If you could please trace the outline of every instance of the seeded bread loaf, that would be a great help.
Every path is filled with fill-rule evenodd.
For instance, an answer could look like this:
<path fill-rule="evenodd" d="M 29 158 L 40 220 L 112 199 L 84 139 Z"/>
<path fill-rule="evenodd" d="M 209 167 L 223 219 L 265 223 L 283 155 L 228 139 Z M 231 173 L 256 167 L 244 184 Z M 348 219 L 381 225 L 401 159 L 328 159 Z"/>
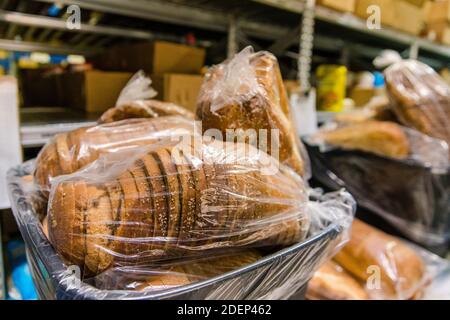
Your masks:
<path fill-rule="evenodd" d="M 51 241 L 57 250 L 70 262 L 84 268 L 90 274 L 96 274 L 113 265 L 141 265 L 149 262 L 234 247 L 240 248 L 265 245 L 289 245 L 304 238 L 308 229 L 309 221 L 303 210 L 306 194 L 300 178 L 282 167 L 276 173 L 266 174 L 260 168 L 270 162 L 277 163 L 274 159 L 245 144 L 215 142 L 203 146 L 203 158 L 187 153 L 179 152 L 185 161 L 181 163 L 173 157 L 176 148 L 162 147 L 144 154 L 122 173 L 107 179 L 103 178 L 101 182 L 74 176 L 60 182 L 53 190 L 49 204 L 49 232 Z M 251 157 L 246 152 L 255 152 Z"/>

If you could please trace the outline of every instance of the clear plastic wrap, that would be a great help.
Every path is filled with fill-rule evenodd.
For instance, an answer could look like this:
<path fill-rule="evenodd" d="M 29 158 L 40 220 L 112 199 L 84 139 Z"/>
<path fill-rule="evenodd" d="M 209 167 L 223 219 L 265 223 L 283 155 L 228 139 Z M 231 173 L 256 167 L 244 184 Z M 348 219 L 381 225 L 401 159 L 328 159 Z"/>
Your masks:
<path fill-rule="evenodd" d="M 368 152 L 384 157 L 414 162 L 425 167 L 429 167 L 436 172 L 441 171 L 445 172 L 450 165 L 449 156 L 449 146 L 445 141 L 428 136 L 418 131 L 397 124 L 392 122 L 371 120 L 367 121 L 352 123 L 341 123 L 331 122 L 324 124 L 316 134 L 305 138 L 309 145 L 314 145 L 319 147 L 322 152 L 329 151 L 338 148 Z"/>
<path fill-rule="evenodd" d="M 343 300 L 343 299 L 356 300 L 374 299 L 379 300 L 393 300 L 420 299 L 435 277 L 449 266 L 448 262 L 423 249 L 386 234 L 360 221 L 355 218 L 352 229 L 351 239 L 337 255 L 318 270 L 310 281 L 306 297 L 310 299 Z"/>
<path fill-rule="evenodd" d="M 73 173 L 94 161 L 104 154 L 115 153 L 163 141 L 176 143 L 179 138 L 185 135 L 191 135 L 196 131 L 194 122 L 186 118 L 173 116 L 153 119 L 132 119 L 82 128 L 70 132 L 58 134 L 40 151 L 36 161 L 36 170 L 34 174 L 35 180 L 40 190 L 47 193 L 52 179 L 60 175 Z"/>
<path fill-rule="evenodd" d="M 308 177 L 309 172 L 307 154 L 304 150 L 301 142 L 296 135 L 291 119 L 288 99 L 276 57 L 270 53 L 262 51 L 255 53 L 251 47 L 247 47 L 231 59 L 211 68 L 205 77 L 198 99 L 197 116 L 202 122 L 203 133 L 211 135 L 219 136 L 225 141 L 237 141 L 249 143 L 266 152 L 284 164 L 294 169 L 297 173 Z"/>
<path fill-rule="evenodd" d="M 115 265 L 136 265 L 227 248 L 240 248 L 273 245 L 289 245 L 304 239 L 309 228 L 310 218 L 305 211 L 308 195 L 302 179 L 289 168 L 280 166 L 277 161 L 261 151 L 246 144 L 224 142 L 194 137 L 175 146 L 163 143 L 150 145 L 124 153 L 103 156 L 89 166 L 72 174 L 53 178 L 48 207 L 50 240 L 56 249 L 73 264 L 78 265 L 87 272 L 95 274 Z"/>
<path fill-rule="evenodd" d="M 407 126 L 415 129 L 433 137 L 443 140 L 450 144 L 450 88 L 446 82 L 430 67 L 416 60 L 404 60 L 395 63 L 385 70 L 386 83 L 391 102 L 395 112 L 400 121 Z"/>
<path fill-rule="evenodd" d="M 379 215 L 409 238 L 426 246 L 445 245 L 450 239 L 450 172 L 448 164 L 448 146 L 443 141 L 431 138 L 414 130 L 404 128 L 406 135 L 410 152 L 404 159 L 396 159 L 358 150 L 345 150 L 315 141 L 310 137 L 305 140 L 310 157 L 314 176 L 317 180 L 329 188 L 336 190 L 345 187 L 356 199 L 360 205 Z"/>
<path fill-rule="evenodd" d="M 314 271 L 339 249 L 348 239 L 347 233 L 351 224 L 356 204 L 348 193 L 342 192 L 323 195 L 314 190 L 305 205 L 305 215 L 310 215 L 311 225 L 304 240 L 283 249 L 271 246 L 249 251 L 236 251 L 236 248 L 217 252 L 215 256 L 208 255 L 203 252 L 193 260 L 185 258 L 167 260 L 164 264 L 119 265 L 108 269 L 94 277 L 89 277 L 84 274 L 81 282 L 77 275 L 77 269 L 72 265 L 65 264 L 50 244 L 28 198 L 28 191 L 32 182 L 29 175 L 34 170 L 33 161 L 11 170 L 8 177 L 8 183 L 13 211 L 21 232 L 27 244 L 29 261 L 40 298 L 53 299 L 234 299 L 284 299 L 300 297 Z"/>
<path fill-rule="evenodd" d="M 135 101 L 143 100 L 147 100 L 153 98 L 157 95 L 157 92 L 151 87 L 152 81 L 149 77 L 146 76 L 144 72 L 140 70 L 129 80 L 127 84 L 122 90 L 118 98 L 116 103 L 116 107 Z"/>
<path fill-rule="evenodd" d="M 194 120 L 194 114 L 186 109 L 175 104 L 152 99 L 158 94 L 151 86 L 152 80 L 146 76 L 144 72 L 140 70 L 133 76 L 122 90 L 117 100 L 115 107 L 109 109 L 102 115 L 98 121 L 98 123 L 108 123 L 127 119 L 138 118 L 155 118 L 165 116 L 179 116 Z"/>
<path fill-rule="evenodd" d="M 155 118 L 167 116 L 179 116 L 188 119 L 194 120 L 195 117 L 193 113 L 186 109 L 173 103 L 156 100 L 135 100 L 135 101 L 124 103 L 120 105 L 109 109 L 99 118 L 98 123 L 102 124 L 105 123 L 109 123 L 122 120 L 136 118 Z"/>

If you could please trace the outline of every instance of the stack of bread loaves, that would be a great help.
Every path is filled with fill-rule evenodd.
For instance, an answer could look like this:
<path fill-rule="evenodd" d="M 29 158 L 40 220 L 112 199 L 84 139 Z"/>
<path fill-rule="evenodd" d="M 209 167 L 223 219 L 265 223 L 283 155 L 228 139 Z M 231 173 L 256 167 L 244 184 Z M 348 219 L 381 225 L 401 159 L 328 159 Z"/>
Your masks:
<path fill-rule="evenodd" d="M 48 232 L 50 241 L 59 254 L 70 264 L 79 266 L 86 276 L 94 276 L 117 267 L 142 267 L 176 260 L 247 249 L 251 247 L 283 246 L 292 244 L 305 238 L 309 229 L 310 220 L 305 208 L 308 196 L 301 174 L 305 173 L 305 161 L 300 152 L 300 144 L 290 121 L 284 88 L 276 59 L 268 53 L 253 53 L 246 50 L 232 60 L 214 68 L 205 81 L 201 92 L 198 114 L 203 123 L 203 129 L 213 129 L 215 125 L 220 125 L 219 129 L 270 129 L 268 149 L 260 142 L 254 145 L 247 139 L 234 138 L 230 141 L 203 136 L 192 116 L 175 105 L 162 103 L 153 100 L 132 102 L 107 111 L 101 118 L 98 125 L 59 135 L 41 151 L 36 162 L 35 181 L 48 199 Z M 237 88 L 226 88 L 239 78 L 243 78 Z M 247 72 L 232 66 L 237 64 L 246 68 Z M 216 99 L 226 99 L 226 103 L 219 104 Z"/>

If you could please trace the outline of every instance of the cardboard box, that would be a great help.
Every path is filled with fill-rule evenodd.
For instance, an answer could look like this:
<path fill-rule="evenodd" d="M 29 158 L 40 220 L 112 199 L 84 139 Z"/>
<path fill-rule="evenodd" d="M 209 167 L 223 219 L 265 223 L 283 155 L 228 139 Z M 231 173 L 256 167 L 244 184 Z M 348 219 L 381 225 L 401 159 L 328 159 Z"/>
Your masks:
<path fill-rule="evenodd" d="M 447 20 L 450 21 L 450 1 L 446 0 L 436 0 L 434 1 L 427 1 L 427 2 L 424 7 L 424 19 L 427 24 L 443 21 Z"/>
<path fill-rule="evenodd" d="M 394 6 L 394 10 L 396 18 L 392 26 L 402 31 L 415 35 L 419 35 L 423 29 L 424 25 L 424 18 L 423 9 L 415 5 L 403 0 L 396 0 Z"/>
<path fill-rule="evenodd" d="M 405 0 L 405 1 L 418 7 L 423 7 L 427 1 L 428 0 Z"/>
<path fill-rule="evenodd" d="M 195 112 L 197 105 L 197 100 L 200 89 L 203 82 L 203 77 L 199 75 L 166 73 L 162 75 L 151 75 L 152 83 L 152 87 L 158 92 L 157 99 L 174 103 L 179 105 L 193 112 Z"/>
<path fill-rule="evenodd" d="M 97 68 L 110 71 L 117 71 L 136 72 L 141 69 L 150 74 L 179 73 L 198 74 L 203 66 L 205 59 L 205 49 L 168 42 L 159 41 L 147 42 L 113 48 L 94 59 L 94 63 Z"/>
<path fill-rule="evenodd" d="M 355 13 L 364 19 L 367 19 L 369 15 L 366 10 L 373 5 L 380 7 L 381 18 L 381 22 L 383 26 L 393 27 L 402 31 L 416 35 L 420 34 L 423 28 L 423 9 L 405 0 L 358 0 Z"/>
<path fill-rule="evenodd" d="M 133 73 L 119 72 L 107 72 L 94 70 L 94 71 L 67 73 L 62 75 L 62 91 L 64 94 L 64 106 L 73 108 L 82 109 L 89 113 L 100 113 L 114 106 L 121 91 L 131 77 Z"/>
<path fill-rule="evenodd" d="M 394 8 L 394 3 L 400 0 L 358 0 L 356 5 L 355 14 L 361 18 L 366 19 L 369 17 L 368 8 L 373 5 L 380 7 L 381 19 L 381 24 L 387 26 L 394 26 L 397 19 L 396 14 Z"/>
<path fill-rule="evenodd" d="M 348 12 L 354 12 L 356 4 L 356 0 L 319 0 L 319 4 L 339 11 Z"/>

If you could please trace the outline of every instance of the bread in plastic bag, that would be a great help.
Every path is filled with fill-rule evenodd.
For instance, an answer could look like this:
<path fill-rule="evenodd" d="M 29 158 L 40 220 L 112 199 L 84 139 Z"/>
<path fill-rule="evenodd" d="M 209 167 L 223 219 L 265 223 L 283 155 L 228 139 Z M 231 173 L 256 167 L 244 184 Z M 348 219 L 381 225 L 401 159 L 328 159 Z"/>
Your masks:
<path fill-rule="evenodd" d="M 279 68 L 277 60 L 271 53 L 262 51 L 254 53 L 252 47 L 247 47 L 231 59 L 211 68 L 205 77 L 199 96 L 196 114 L 198 119 L 202 121 L 202 128 L 204 133 L 215 135 L 217 130 L 225 141 L 238 141 L 250 143 L 266 152 L 292 168 L 300 175 L 307 174 L 307 157 L 297 136 L 290 117 L 288 99 Z"/>
<path fill-rule="evenodd" d="M 302 179 L 290 169 L 279 164 L 275 159 L 247 144 L 214 141 L 194 139 L 194 143 L 183 147 L 160 144 L 151 145 L 138 149 L 103 156 L 86 168 L 71 175 L 60 176 L 53 180 L 48 206 L 50 239 L 56 250 L 72 263 L 86 269 L 88 273 L 96 274 L 113 265 L 140 265 L 149 261 L 162 260 L 216 249 L 276 245 L 288 245 L 304 239 L 311 221 L 305 211 L 308 196 Z"/>
<path fill-rule="evenodd" d="M 450 144 L 450 88 L 446 82 L 430 67 L 425 64 L 415 60 L 404 60 L 395 63 L 386 69 L 385 73 L 386 83 L 391 102 L 395 112 L 400 121 L 405 125 L 415 129 L 428 135 L 445 141 Z"/>
<path fill-rule="evenodd" d="M 156 118 L 166 116 L 179 116 L 188 119 L 194 120 L 195 116 L 193 113 L 186 109 L 173 103 L 154 100 L 138 100 L 126 103 L 109 109 L 99 118 L 98 123 L 108 123 L 127 119 L 138 118 Z"/>
<path fill-rule="evenodd" d="M 424 166 L 431 167 L 435 170 L 447 170 L 450 164 L 449 159 L 449 146 L 445 141 L 433 138 L 417 131 L 409 128 L 404 127 L 394 122 L 372 120 L 353 123 L 327 123 L 314 135 L 306 139 L 310 144 L 319 146 L 321 150 L 326 151 L 338 147 L 347 150 L 357 150 L 372 153 L 384 157 L 402 160 L 410 160 Z"/>
<path fill-rule="evenodd" d="M 433 278 L 450 265 L 446 261 L 420 248 L 402 241 L 362 222 L 356 218 L 353 223 L 350 240 L 332 260 L 320 268 L 314 275 L 308 286 L 307 298 L 312 299 L 339 300 L 347 299 L 352 300 L 377 299 L 390 300 L 394 299 L 398 300 L 415 299 L 420 298 L 428 285 L 432 282 Z"/>
<path fill-rule="evenodd" d="M 65 133 L 58 134 L 48 143 L 43 147 L 38 156 L 36 162 L 36 169 L 34 173 L 35 180 L 40 190 L 46 192 L 48 191 L 51 179 L 60 175 L 72 173 L 84 167 L 94 161 L 103 154 L 114 153 L 162 141 L 176 141 L 177 137 L 192 134 L 195 130 L 195 122 L 181 117 L 162 117 L 164 118 L 146 119 L 131 119 L 105 124 L 96 125 L 91 127 L 84 127 Z"/>
<path fill-rule="evenodd" d="M 214 268 L 202 268 L 198 271 L 189 271 L 189 284 L 180 285 L 179 280 L 186 279 L 186 273 L 174 273 L 167 269 L 186 264 L 205 265 L 202 261 L 218 258 L 224 261 L 223 265 L 231 265 L 226 258 L 241 254 L 235 247 L 222 251 L 214 251 L 214 255 L 201 251 L 194 257 L 183 256 L 179 258 L 138 265 L 116 265 L 93 277 L 82 273 L 74 276 L 75 267 L 67 260 L 65 264 L 49 242 L 28 197 L 33 188 L 30 174 L 34 171 L 34 162 L 30 161 L 11 170 L 8 174 L 8 189 L 10 193 L 12 209 L 20 230 L 28 246 L 30 269 L 40 297 L 46 299 L 175 299 L 287 299 L 293 297 L 301 297 L 308 281 L 315 270 L 332 256 L 348 239 L 348 233 L 355 210 L 355 202 L 349 194 L 343 191 L 327 194 L 313 190 L 309 190 L 309 199 L 306 208 L 311 221 L 307 238 L 287 248 L 265 247 L 257 251 L 263 257 L 245 266 L 236 266 L 237 270 L 222 270 L 228 272 L 216 276 Z M 178 281 L 177 286 L 164 289 L 157 284 Z M 74 237 L 69 233 L 66 237 Z"/>
<path fill-rule="evenodd" d="M 368 300 L 369 297 L 362 284 L 354 278 L 338 264 L 332 260 L 327 262 L 316 271 L 308 284 L 308 288 L 306 294 L 306 298 L 309 300 Z"/>
<path fill-rule="evenodd" d="M 338 146 L 345 149 L 355 150 L 360 150 L 374 153 L 383 156 L 402 159 L 407 157 L 410 152 L 409 142 L 407 136 L 400 126 L 392 122 L 370 121 L 356 123 L 330 130 L 323 130 L 317 133 L 314 138 L 322 141 L 328 144 Z"/>

